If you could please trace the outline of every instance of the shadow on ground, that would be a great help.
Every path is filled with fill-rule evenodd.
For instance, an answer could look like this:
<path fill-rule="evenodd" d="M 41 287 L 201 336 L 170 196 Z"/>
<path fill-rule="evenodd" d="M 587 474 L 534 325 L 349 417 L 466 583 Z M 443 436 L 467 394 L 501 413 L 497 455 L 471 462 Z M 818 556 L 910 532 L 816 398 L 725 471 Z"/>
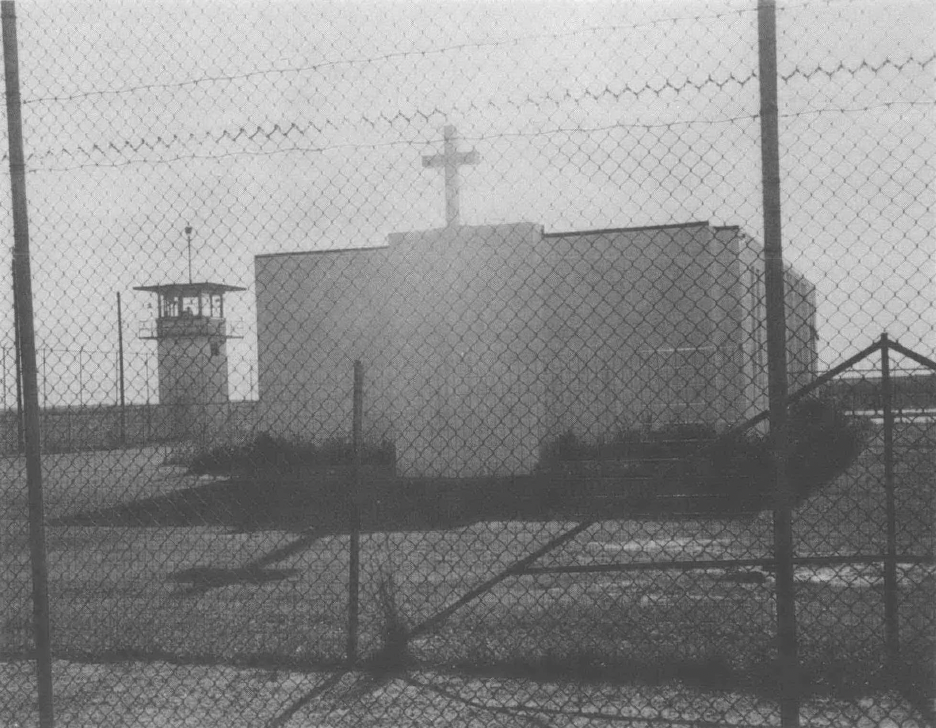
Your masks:
<path fill-rule="evenodd" d="M 362 531 L 428 530 L 457 528 L 481 521 L 520 520 L 588 520 L 707 516 L 738 517 L 756 513 L 762 506 L 760 494 L 753 490 L 744 497 L 701 489 L 691 494 L 659 488 L 650 495 L 647 481 L 626 478 L 590 477 L 565 473 L 542 473 L 528 476 L 457 479 L 406 479 L 370 472 L 356 490 L 350 471 L 330 470 L 326 472 L 234 477 L 94 511 L 72 514 L 55 520 L 50 525 L 118 527 L 178 527 L 211 526 L 243 531 L 261 530 L 314 531 L 320 535 L 348 534 L 356 522 Z"/>

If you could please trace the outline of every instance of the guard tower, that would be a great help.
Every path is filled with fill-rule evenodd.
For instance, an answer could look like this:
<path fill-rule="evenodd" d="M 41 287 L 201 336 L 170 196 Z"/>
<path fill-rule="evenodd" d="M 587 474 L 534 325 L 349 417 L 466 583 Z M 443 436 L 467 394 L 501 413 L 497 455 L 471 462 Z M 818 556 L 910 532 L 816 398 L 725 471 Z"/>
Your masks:
<path fill-rule="evenodd" d="M 159 400 L 162 405 L 197 405 L 221 404 L 229 402 L 228 369 L 226 341 L 231 338 L 240 338 L 229 331 L 224 312 L 224 293 L 246 290 L 240 287 L 210 282 L 188 282 L 190 283 L 140 286 L 134 289 L 154 293 L 157 297 L 157 317 L 142 330 L 139 338 L 156 340 L 158 356 Z M 194 419 L 190 414 L 184 415 L 190 426 Z"/>

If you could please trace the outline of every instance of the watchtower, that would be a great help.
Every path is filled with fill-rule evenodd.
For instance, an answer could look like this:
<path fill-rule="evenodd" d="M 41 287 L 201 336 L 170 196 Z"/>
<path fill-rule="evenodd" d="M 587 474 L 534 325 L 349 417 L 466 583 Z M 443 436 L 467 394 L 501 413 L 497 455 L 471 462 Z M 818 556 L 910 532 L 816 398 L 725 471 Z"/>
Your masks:
<path fill-rule="evenodd" d="M 238 337 L 229 329 L 224 312 L 224 293 L 246 290 L 244 288 L 213 282 L 188 282 L 190 283 L 140 286 L 134 289 L 154 293 L 157 297 L 157 315 L 155 321 L 149 322 L 141 332 L 140 338 L 156 340 L 158 357 L 159 401 L 161 405 L 201 405 L 229 402 L 228 369 L 226 340 Z"/>

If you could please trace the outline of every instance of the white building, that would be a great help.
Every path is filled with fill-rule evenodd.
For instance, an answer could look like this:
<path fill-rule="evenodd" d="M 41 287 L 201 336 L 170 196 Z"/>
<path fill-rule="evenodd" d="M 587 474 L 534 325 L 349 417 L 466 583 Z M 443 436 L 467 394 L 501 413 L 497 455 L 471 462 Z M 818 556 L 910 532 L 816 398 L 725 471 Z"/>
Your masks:
<path fill-rule="evenodd" d="M 547 234 L 532 222 L 492 226 L 460 226 L 391 235 L 387 247 L 261 255 L 256 258 L 261 430 L 317 443 L 349 437 L 352 412 L 352 362 L 358 358 L 365 366 L 365 437 L 373 443 L 393 442 L 400 476 L 462 476 L 526 474 L 536 467 L 542 446 L 570 431 L 585 441 L 597 441 L 627 430 L 700 422 L 720 426 L 739 421 L 766 406 L 766 340 L 761 245 L 739 229 L 701 223 Z M 817 360 L 815 288 L 789 267 L 786 272 L 790 389 L 814 377 Z"/>

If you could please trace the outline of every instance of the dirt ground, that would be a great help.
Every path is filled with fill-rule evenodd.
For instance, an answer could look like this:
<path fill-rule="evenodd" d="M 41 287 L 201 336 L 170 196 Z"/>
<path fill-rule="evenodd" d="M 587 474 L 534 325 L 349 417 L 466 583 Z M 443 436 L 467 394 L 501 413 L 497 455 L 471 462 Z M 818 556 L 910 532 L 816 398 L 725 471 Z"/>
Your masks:
<path fill-rule="evenodd" d="M 517 726 L 779 726 L 777 704 L 752 695 L 669 682 L 655 688 L 554 678 L 552 682 L 446 674 L 424 667 L 377 682 L 368 675 L 168 664 L 153 659 L 198 659 L 204 655 L 229 664 L 250 655 L 338 657 L 344 654 L 347 546 L 340 535 L 309 539 L 287 532 L 244 532 L 221 527 L 99 528 L 78 525 L 50 527 L 48 547 L 58 654 L 99 660 L 128 651 L 143 661 L 102 664 L 56 661 L 54 679 L 56 726 Z M 771 619 L 769 575 L 760 574 L 762 583 L 735 583 L 704 571 L 678 577 L 623 574 L 540 575 L 504 582 L 457 614 L 440 633 L 413 644 L 414 654 L 435 654 L 434 667 L 490 654 L 506 664 L 533 656 L 542 663 L 580 650 L 645 657 L 647 645 L 694 654 L 694 644 L 738 645 L 738 656 L 768 643 L 771 632 L 756 621 Z M 378 642 L 382 613 L 376 589 L 385 572 L 395 576 L 397 608 L 413 624 L 569 527 L 567 523 L 483 523 L 455 530 L 362 535 L 362 647 Z M 544 566 L 593 566 L 640 558 L 657 561 L 764 557 L 771 524 L 767 516 L 743 523 L 602 523 L 542 560 Z M 28 662 L 30 611 L 21 461 L 0 461 L 0 595 L 4 598 L 0 624 L 0 668 L 0 728 L 37 726 L 33 665 Z M 165 452 L 140 451 L 59 456 L 46 464 L 47 505 L 50 517 L 166 495 L 195 485 L 179 468 L 162 464 Z M 805 657 L 831 665 L 828 644 L 861 647 L 859 658 L 878 660 L 881 638 L 878 574 L 844 567 L 805 574 L 799 586 Z M 877 489 L 880 460 L 875 449 L 854 480 L 842 481 L 798 512 L 798 542 L 808 555 L 876 552 L 882 528 Z M 925 725 L 901 697 L 869 690 L 853 700 L 817 700 L 803 706 L 803 726 L 913 728 Z M 932 537 L 917 538 L 931 509 L 919 506 L 915 487 L 909 487 L 900 534 L 918 550 L 928 548 Z M 930 488 L 932 451 L 909 449 L 899 461 L 903 483 Z M 906 609 L 914 634 L 931 636 L 930 610 L 908 600 Z M 620 637 L 620 628 L 650 615 L 656 630 L 634 643 Z M 240 577 L 234 582 L 190 584 L 181 578 L 219 574 Z M 931 586 L 932 573 L 911 580 Z"/>
<path fill-rule="evenodd" d="M 361 673 L 322 672 L 309 674 L 210 666 L 182 666 L 163 663 L 117 663 L 101 665 L 58 661 L 54 664 L 56 725 L 85 728 L 137 726 L 159 728 L 193 727 L 212 728 L 264 727 L 269 728 L 331 727 L 394 728 L 408 726 L 452 726 L 468 728 L 520 726 L 583 727 L 617 725 L 648 728 L 652 726 L 765 727 L 781 725 L 777 705 L 750 695 L 699 690 L 678 684 L 650 687 L 538 682 L 503 678 L 485 679 L 415 670 L 382 679 Z M 850 702 L 827 700 L 804 703 L 801 712 L 802 725 L 829 728 L 923 728 L 925 724 L 897 695 L 879 695 Z M 0 681 L 5 687 L 0 705 L 0 728 L 30 728 L 39 724 L 30 696 L 35 696 L 32 662 L 0 663 Z"/>

